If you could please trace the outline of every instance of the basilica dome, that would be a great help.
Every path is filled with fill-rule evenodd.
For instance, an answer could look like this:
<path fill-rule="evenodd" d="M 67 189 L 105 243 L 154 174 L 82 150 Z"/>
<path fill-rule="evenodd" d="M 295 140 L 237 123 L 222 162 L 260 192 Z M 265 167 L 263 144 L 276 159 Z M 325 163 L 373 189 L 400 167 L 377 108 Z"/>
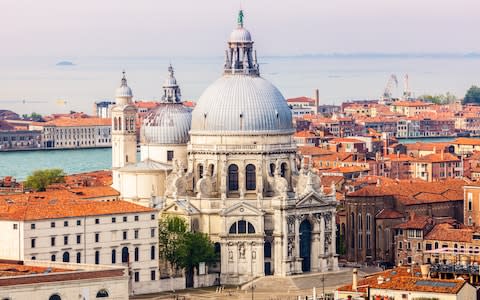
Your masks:
<path fill-rule="evenodd" d="M 292 116 L 291 111 L 280 91 L 268 81 L 258 76 L 224 75 L 207 88 L 199 99 L 193 112 L 192 132 L 199 131 L 240 131 L 257 132 L 287 130 L 292 129 Z"/>
<path fill-rule="evenodd" d="M 228 43 L 225 60 L 223 76 L 208 87 L 199 98 L 193 111 L 192 126 L 191 134 L 204 133 L 213 134 L 217 132 L 230 133 L 278 133 L 293 130 L 292 113 L 285 99 L 277 88 L 260 76 L 259 68 L 250 33 L 243 27 L 243 14 L 241 10 L 238 17 L 238 27 L 232 31 Z"/>
<path fill-rule="evenodd" d="M 186 144 L 189 140 L 189 132 L 192 118 L 191 109 L 186 107 L 182 104 L 180 99 L 181 93 L 174 74 L 173 68 L 171 65 L 168 69 L 169 74 L 163 85 L 163 94 L 159 106 L 148 113 L 143 122 L 141 130 L 141 139 L 142 143 L 151 144 Z"/>
<path fill-rule="evenodd" d="M 186 144 L 189 140 L 189 133 L 192 116 L 191 114 L 191 110 L 181 104 L 173 103 L 160 103 L 158 107 L 147 114 L 146 118 L 144 119 L 141 131 L 141 142 L 148 144 Z"/>

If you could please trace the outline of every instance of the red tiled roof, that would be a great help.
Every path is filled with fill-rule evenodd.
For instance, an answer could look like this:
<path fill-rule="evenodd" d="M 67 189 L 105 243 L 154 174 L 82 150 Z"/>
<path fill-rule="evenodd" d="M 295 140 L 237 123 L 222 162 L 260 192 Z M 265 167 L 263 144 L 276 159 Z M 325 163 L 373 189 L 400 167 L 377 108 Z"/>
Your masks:
<path fill-rule="evenodd" d="M 306 102 L 311 103 L 315 103 L 315 100 L 311 98 L 303 96 L 302 97 L 290 98 L 286 100 L 288 104 L 289 103 L 301 103 Z"/>
<path fill-rule="evenodd" d="M 380 186 L 374 185 L 366 186 L 357 191 L 349 193 L 347 197 L 373 197 L 392 196 L 401 202 L 405 205 L 412 205 L 426 203 L 430 203 L 454 201 L 463 201 L 463 186 L 466 185 L 466 181 L 458 179 L 443 180 L 445 181 L 430 182 L 410 180 L 400 180 L 389 183 L 386 182 Z"/>
<path fill-rule="evenodd" d="M 411 218 L 405 222 L 395 226 L 395 228 L 404 229 L 424 229 L 427 225 L 432 223 L 433 221 L 431 217 L 427 216 L 419 215 L 415 215 L 415 216 Z"/>
<path fill-rule="evenodd" d="M 295 133 L 294 136 L 295 137 L 312 138 L 318 137 L 316 136 L 318 135 L 314 135 L 316 134 L 310 131 L 304 130 L 305 131 L 300 131 Z"/>
<path fill-rule="evenodd" d="M 396 219 L 403 218 L 404 216 L 403 214 L 393 209 L 382 209 L 376 216 L 375 218 L 378 219 Z"/>
<path fill-rule="evenodd" d="M 327 155 L 335 153 L 329 150 L 314 146 L 299 146 L 298 148 L 298 152 L 302 155 L 312 156 L 319 155 Z"/>
<path fill-rule="evenodd" d="M 331 143 L 366 143 L 363 141 L 358 139 L 350 138 L 335 138 L 329 141 Z"/>
<path fill-rule="evenodd" d="M 418 158 L 413 159 L 412 161 L 417 162 L 422 162 L 422 163 L 426 162 L 430 163 L 449 162 L 457 162 L 461 160 L 457 157 L 457 156 L 450 153 L 433 153 L 428 155 L 422 156 Z"/>
<path fill-rule="evenodd" d="M 397 101 L 393 103 L 392 106 L 396 106 L 411 107 L 426 106 L 430 106 L 433 104 L 431 103 L 420 101 Z"/>
<path fill-rule="evenodd" d="M 472 241 L 473 230 L 469 228 L 462 228 L 458 229 L 450 224 L 446 223 L 442 223 L 437 225 L 425 236 L 425 240 L 447 241 L 458 242 L 464 242 L 471 243 Z"/>
<path fill-rule="evenodd" d="M 477 146 L 480 145 L 480 139 L 478 138 L 456 138 L 452 143 L 452 144 L 465 145 L 473 145 Z"/>
<path fill-rule="evenodd" d="M 57 190 L 53 191 L 0 196 L 0 220 L 36 220 L 99 215 L 117 214 L 139 212 L 150 212 L 155 210 L 145 207 L 132 203 L 124 201 L 102 201 L 84 200 L 78 195 L 66 190 Z"/>
<path fill-rule="evenodd" d="M 109 126 L 112 122 L 110 118 L 99 118 L 95 117 L 81 118 L 68 118 L 60 117 L 62 118 L 57 118 L 47 122 L 33 122 L 32 125 L 46 127 L 44 126 L 66 127 L 89 126 Z"/>

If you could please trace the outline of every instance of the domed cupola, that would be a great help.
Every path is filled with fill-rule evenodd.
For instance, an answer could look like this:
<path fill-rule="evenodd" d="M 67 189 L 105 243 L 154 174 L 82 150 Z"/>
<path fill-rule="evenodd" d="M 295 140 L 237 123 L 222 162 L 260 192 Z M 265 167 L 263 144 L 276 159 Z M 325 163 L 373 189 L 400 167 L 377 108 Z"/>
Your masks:
<path fill-rule="evenodd" d="M 131 88 L 127 85 L 127 80 L 125 75 L 125 71 L 123 71 L 123 75 L 121 81 L 121 85 L 116 90 L 115 96 L 116 98 L 116 104 L 119 105 L 124 105 L 131 102 L 133 95 Z"/>
<path fill-rule="evenodd" d="M 147 114 L 143 122 L 141 130 L 141 142 L 147 144 L 186 144 L 189 140 L 189 132 L 191 124 L 191 109 L 184 106 L 181 102 L 181 93 L 175 77 L 173 67 L 170 65 L 168 69 L 168 76 L 163 85 L 163 93 L 159 106 Z"/>
<path fill-rule="evenodd" d="M 237 27 L 230 35 L 226 52 L 223 76 L 208 87 L 200 97 L 193 112 L 191 135 L 232 134 L 248 134 L 293 133 L 292 113 L 283 96 L 278 89 L 269 82 L 261 77 L 257 60 L 256 53 L 253 49 L 253 42 L 250 32 L 244 28 L 244 16 L 241 10 L 238 16 Z"/>

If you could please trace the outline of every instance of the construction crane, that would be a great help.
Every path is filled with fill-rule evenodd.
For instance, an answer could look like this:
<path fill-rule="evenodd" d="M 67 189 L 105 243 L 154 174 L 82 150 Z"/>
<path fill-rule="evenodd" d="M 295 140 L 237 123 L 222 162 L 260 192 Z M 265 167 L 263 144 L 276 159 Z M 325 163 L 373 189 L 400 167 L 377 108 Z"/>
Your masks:
<path fill-rule="evenodd" d="M 393 87 L 398 87 L 398 82 L 397 78 L 395 74 L 391 74 L 388 81 L 383 94 L 382 96 L 382 100 L 391 100 L 392 98 L 392 91 Z"/>
<path fill-rule="evenodd" d="M 404 100 L 410 100 L 412 98 L 412 94 L 409 87 L 409 79 L 408 74 L 405 74 L 404 81 L 404 89 L 403 96 Z"/>

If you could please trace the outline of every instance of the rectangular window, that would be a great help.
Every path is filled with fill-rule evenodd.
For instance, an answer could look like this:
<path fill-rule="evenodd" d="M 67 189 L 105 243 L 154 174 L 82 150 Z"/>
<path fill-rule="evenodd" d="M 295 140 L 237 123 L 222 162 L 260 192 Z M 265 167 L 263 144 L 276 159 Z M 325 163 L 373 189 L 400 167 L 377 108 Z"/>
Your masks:
<path fill-rule="evenodd" d="M 55 246 L 56 242 L 56 238 L 55 237 L 51 237 L 51 246 Z"/>
<path fill-rule="evenodd" d="M 64 245 L 68 245 L 68 236 L 64 236 Z"/>
<path fill-rule="evenodd" d="M 123 240 L 127 240 L 127 231 L 123 231 Z"/>
<path fill-rule="evenodd" d="M 64 221 L 64 227 L 68 227 L 68 221 Z"/>
<path fill-rule="evenodd" d="M 139 216 L 137 215 L 135 216 L 134 217 L 134 221 L 139 221 Z"/>
<path fill-rule="evenodd" d="M 95 242 L 98 243 L 99 241 L 99 233 L 95 233 Z"/>
<path fill-rule="evenodd" d="M 171 150 L 167 150 L 167 161 L 172 161 L 174 157 L 174 152 Z"/>
<path fill-rule="evenodd" d="M 127 222 L 128 218 L 127 220 L 127 216 L 124 216 L 123 218 L 123 222 Z"/>
<path fill-rule="evenodd" d="M 155 214 L 151 214 L 151 220 L 155 220 Z"/>
<path fill-rule="evenodd" d="M 151 270 L 151 280 L 156 280 L 156 274 L 155 270 Z"/>
<path fill-rule="evenodd" d="M 77 245 L 78 244 L 82 243 L 81 242 L 81 235 L 77 235 L 76 238 Z"/>
<path fill-rule="evenodd" d="M 151 236 L 152 238 L 155 237 L 155 228 L 151 228 Z"/>
<path fill-rule="evenodd" d="M 51 228 L 55 228 L 55 222 L 51 222 L 51 225 L 50 223 Z"/>
<path fill-rule="evenodd" d="M 116 217 L 112 217 L 112 223 L 116 223 Z"/>
<path fill-rule="evenodd" d="M 36 240 L 37 239 L 33 238 L 31 240 L 31 248 L 35 248 L 36 244 Z"/>
<path fill-rule="evenodd" d="M 95 224 L 99 224 L 100 222 L 100 221 L 97 217 L 95 220 Z"/>
<path fill-rule="evenodd" d="M 35 223 L 32 223 L 31 225 L 31 229 L 35 229 L 36 227 Z"/>
<path fill-rule="evenodd" d="M 99 264 L 100 262 L 100 253 L 99 251 L 95 251 L 95 264 Z"/>
<path fill-rule="evenodd" d="M 403 243 L 400 241 L 398 244 L 398 249 L 402 249 L 403 247 Z"/>
<path fill-rule="evenodd" d="M 78 225 L 76 226 L 80 226 L 81 224 L 81 220 L 77 220 L 76 224 Z"/>
<path fill-rule="evenodd" d="M 139 235 L 139 231 L 138 230 L 134 230 L 134 238 L 137 239 L 138 239 Z"/>
<path fill-rule="evenodd" d="M 431 243 L 427 243 L 426 246 L 426 250 L 429 251 L 427 250 L 432 250 L 432 244 Z"/>
<path fill-rule="evenodd" d="M 140 278 L 140 276 L 139 272 L 134 272 L 134 280 L 135 282 L 139 282 Z"/>

